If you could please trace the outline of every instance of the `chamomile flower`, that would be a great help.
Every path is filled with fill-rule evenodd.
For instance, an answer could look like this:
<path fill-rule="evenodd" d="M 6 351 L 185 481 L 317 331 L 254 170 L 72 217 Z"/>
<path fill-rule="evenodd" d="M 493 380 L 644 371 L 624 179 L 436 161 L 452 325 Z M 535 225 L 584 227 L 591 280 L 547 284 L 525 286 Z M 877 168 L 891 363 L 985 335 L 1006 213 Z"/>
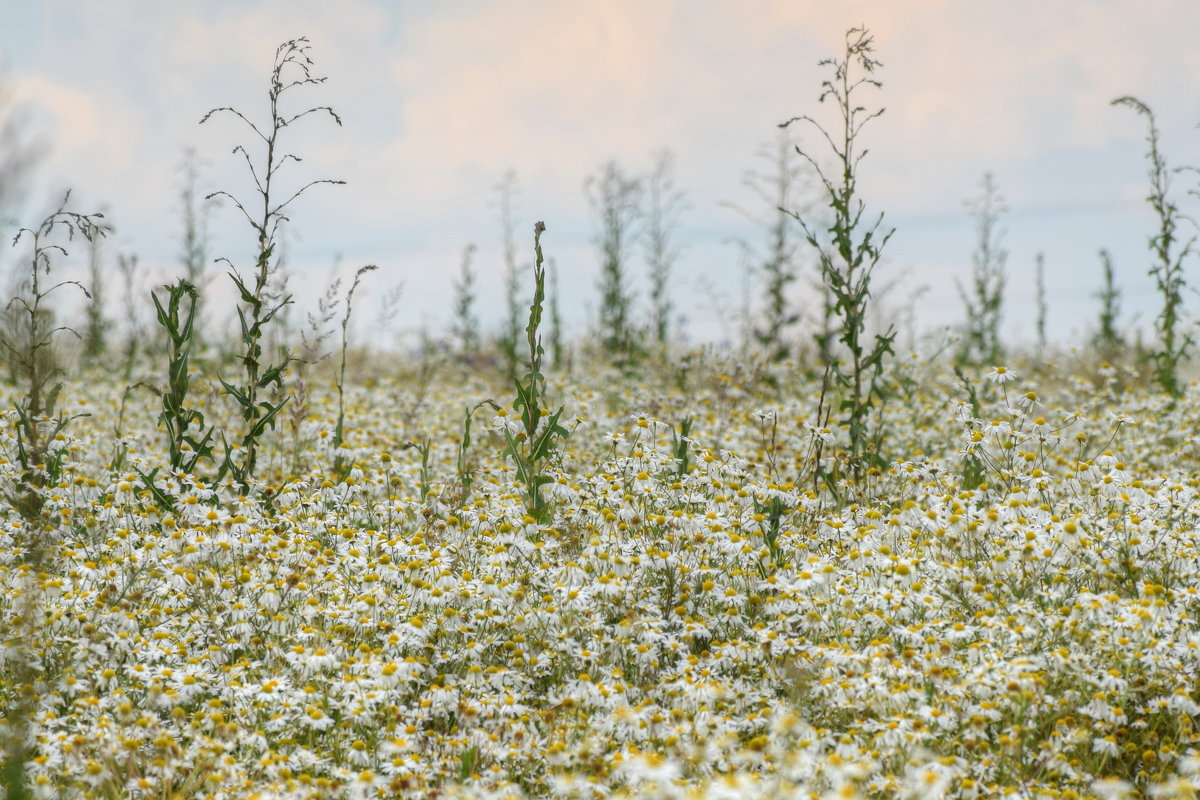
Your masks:
<path fill-rule="evenodd" d="M 1003 385 L 1015 381 L 1018 377 L 1016 373 L 1004 366 L 995 366 L 983 376 L 989 381 L 996 384 Z"/>

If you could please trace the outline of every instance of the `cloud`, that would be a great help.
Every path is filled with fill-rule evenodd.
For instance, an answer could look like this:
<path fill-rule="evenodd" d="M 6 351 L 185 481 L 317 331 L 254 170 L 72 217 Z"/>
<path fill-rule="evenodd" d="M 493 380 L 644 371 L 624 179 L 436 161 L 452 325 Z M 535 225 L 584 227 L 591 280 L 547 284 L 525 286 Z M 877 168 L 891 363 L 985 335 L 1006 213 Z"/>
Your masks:
<path fill-rule="evenodd" d="M 33 133 L 48 140 L 56 169 L 51 192 L 58 192 L 62 187 L 118 185 L 137 168 L 139 151 L 145 129 L 140 108 L 118 95 L 94 91 L 37 74 L 19 74 L 12 77 L 11 86 L 14 101 L 33 112 L 29 117 Z M 91 201 L 97 200 L 97 194 L 89 192 Z"/>
<path fill-rule="evenodd" d="M 918 265 L 951 263 L 960 244 L 944 236 L 936 253 L 931 231 L 969 229 L 961 203 L 989 168 L 1013 202 L 1048 206 L 1141 195 L 1143 125 L 1107 103 L 1118 94 L 1135 93 L 1156 108 L 1173 163 L 1187 163 L 1200 113 L 1200 53 L 1189 40 L 1200 24 L 1200 6 L 1183 0 L 1099 0 L 1085 5 L 1067 0 L 1013 0 L 1003 3 L 781 0 L 692 2 L 688 0 L 581 0 L 567 4 L 550 0 L 406 4 L 351 0 L 337 4 L 216 0 L 203 6 L 118 0 L 97 6 L 50 0 L 39 5 L 40 57 L 12 71 L 57 133 L 50 182 L 83 184 L 90 199 L 111 201 L 122 228 L 164 265 L 173 259 L 182 151 L 194 143 L 210 164 L 206 183 L 244 193 L 250 187 L 242 164 L 228 152 L 248 136 L 230 117 L 198 127 L 199 116 L 215 105 L 232 105 L 261 120 L 271 57 L 282 38 L 309 35 L 317 71 L 330 81 L 294 94 L 297 104 L 331 104 L 345 120 L 344 129 L 314 118 L 285 132 L 285 148 L 305 158 L 283 174 L 284 182 L 328 177 L 348 180 L 347 187 L 318 187 L 295 205 L 297 263 L 326 264 L 335 252 L 404 265 L 411 290 L 446 295 L 463 244 L 475 240 L 485 283 L 498 261 L 493 185 L 509 167 L 519 171 L 521 219 L 546 216 L 552 242 L 581 299 L 591 288 L 590 222 L 582 181 L 611 157 L 633 172 L 648 168 L 651 151 L 667 145 L 677 154 L 679 184 L 689 191 L 688 264 L 733 292 L 735 253 L 721 242 L 732 232 L 754 235 L 721 201 L 749 202 L 739 180 L 780 121 L 802 113 L 833 123 L 828 104 L 819 105 L 822 58 L 839 55 L 846 28 L 866 23 L 875 35 L 883 88 L 862 98 L 888 111 L 866 131 L 861 188 L 871 211 L 883 211 L 902 229 L 890 248 L 894 260 Z M 236 243 L 238 220 L 227 207 L 217 233 Z M 820 138 L 797 127 L 797 141 L 820 157 Z M 905 237 L 905 222 L 926 221 L 920 235 Z M 1024 235 L 1014 217 L 1014 248 Z"/>

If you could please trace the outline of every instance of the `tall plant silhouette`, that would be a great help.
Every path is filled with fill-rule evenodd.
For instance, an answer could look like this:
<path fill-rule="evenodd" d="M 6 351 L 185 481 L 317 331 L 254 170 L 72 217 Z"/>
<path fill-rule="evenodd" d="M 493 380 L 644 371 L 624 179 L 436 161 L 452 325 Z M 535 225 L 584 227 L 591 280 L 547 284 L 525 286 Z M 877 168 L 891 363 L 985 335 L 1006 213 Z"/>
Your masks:
<path fill-rule="evenodd" d="M 1153 258 L 1149 273 L 1154 279 L 1163 303 L 1156 325 L 1159 336 L 1159 348 L 1153 353 L 1156 381 L 1162 390 L 1175 398 L 1183 392 L 1177 375 L 1179 363 L 1185 359 L 1194 342 L 1190 335 L 1180 330 L 1184 289 L 1186 285 L 1184 261 L 1193 252 L 1194 236 L 1184 241 L 1177 230 L 1182 214 L 1171 196 L 1170 170 L 1160 148 L 1160 135 L 1153 112 L 1145 103 L 1131 96 L 1124 96 L 1112 101 L 1112 105 L 1130 108 L 1147 119 L 1147 155 L 1150 192 L 1146 198 L 1157 218 L 1158 228 L 1148 240 Z"/>
<path fill-rule="evenodd" d="M 643 186 L 639 180 L 629 176 L 612 160 L 602 166 L 599 173 L 585 181 L 585 193 L 597 219 L 598 231 L 595 241 L 601 258 L 599 324 L 599 337 L 604 352 L 616 365 L 629 366 L 641 352 L 640 336 L 633 319 L 633 295 L 629 265 L 633 246 L 640 236 L 638 226 Z"/>
<path fill-rule="evenodd" d="M 966 311 L 965 335 L 959 358 L 968 363 L 997 364 L 1001 358 L 1000 327 L 1003 315 L 1003 296 L 1006 283 L 1006 265 L 1008 253 L 1002 244 L 1003 231 L 998 228 L 999 219 L 1008 209 L 991 173 L 984 173 L 979 194 L 965 203 L 975 220 L 977 237 L 976 248 L 972 256 L 973 266 L 969 290 L 957 278 L 955 282 Z"/>
<path fill-rule="evenodd" d="M 77 288 L 91 301 L 91 295 L 78 280 L 51 281 L 51 267 L 56 260 L 68 254 L 62 240 L 71 241 L 78 236 L 92 243 L 106 234 L 101 214 L 86 215 L 67 210 L 69 191 L 57 210 L 49 215 L 35 228 L 20 228 L 13 239 L 13 247 L 25 239 L 32 241 L 28 289 L 10 300 L 6 310 L 15 315 L 13 330 L 0 337 L 0 345 L 7 355 L 23 388 L 23 397 L 15 404 L 17 459 L 21 467 L 22 495 L 11 500 L 26 519 L 34 519 L 40 514 L 44 501 L 40 489 L 58 480 L 61 454 L 51 445 L 72 419 L 57 414 L 58 399 L 63 385 L 58 379 L 61 369 L 53 350 L 58 333 L 67 332 L 79 338 L 79 333 L 69 326 L 55 324 L 49 299 L 58 289 L 70 286 Z"/>
<path fill-rule="evenodd" d="M 262 341 L 268 325 L 292 301 L 290 296 L 275 288 L 272 279 L 276 270 L 273 265 L 281 226 L 287 219 L 284 212 L 292 202 L 315 184 L 343 184 L 340 180 L 316 179 L 281 195 L 277 181 L 280 171 L 290 162 L 300 162 L 300 157 L 282 150 L 279 139 L 283 131 L 308 115 L 325 113 L 341 126 L 341 119 L 329 106 L 319 106 L 291 114 L 281 109 L 281 100 L 292 90 L 323 83 L 326 78 L 313 76 L 308 41 L 304 37 L 283 43 L 277 48 L 269 89 L 269 123 L 261 127 L 235 108 L 222 107 L 211 110 L 201 119 L 202 124 L 220 112 L 230 113 L 244 123 L 262 147 L 256 158 L 245 145 L 237 145 L 232 152 L 242 155 L 254 185 L 254 211 L 228 191 L 214 192 L 207 197 L 227 197 L 242 214 L 257 236 L 257 248 L 252 275 L 244 277 L 229 258 L 218 259 L 230 266 L 229 274 L 241 298 L 237 309 L 242 345 L 242 374 L 232 380 L 220 379 L 225 391 L 239 406 L 244 423 L 239 452 L 225 440 L 221 475 L 231 474 L 244 494 L 248 492 L 257 464 L 259 443 L 288 398 L 275 401 L 263 398 L 263 392 L 273 385 L 281 389 L 283 376 L 294 357 L 284 348 L 274 362 L 264 361 Z"/>
<path fill-rule="evenodd" d="M 513 459 L 524 492 L 527 512 L 539 523 L 547 522 L 553 516 L 553 504 L 542 491 L 553 479 L 544 473 L 546 468 L 559 457 L 559 444 L 571 434 L 560 422 L 564 409 L 562 405 L 554 413 L 543 407 L 547 393 L 546 380 L 542 370 L 544 352 L 539 331 L 543 316 L 546 280 L 541 238 L 546 229 L 544 222 L 538 221 L 534 227 L 534 294 L 529 308 L 526 341 L 528 350 L 527 371 L 523 377 L 515 379 L 516 396 L 512 405 L 517 418 L 508 424 L 508 411 L 492 401 L 486 401 L 505 422 L 501 430 L 506 444 L 504 455 Z M 470 414 L 468 410 L 461 453 L 469 444 Z M 470 484 L 464 483 L 464 496 Z"/>
<path fill-rule="evenodd" d="M 643 247 L 648 270 L 652 337 L 660 352 L 665 352 L 670 340 L 670 318 L 673 307 L 670 290 L 673 268 L 681 253 L 681 247 L 675 240 L 681 213 L 687 208 L 683 192 L 676 186 L 674 170 L 675 159 L 670 151 L 665 149 L 654 153 L 652 169 L 646 179 L 646 214 Z"/>
<path fill-rule="evenodd" d="M 835 383 L 844 391 L 840 404 L 850 437 L 848 457 L 852 476 L 858 483 L 869 469 L 886 465 L 879 446 L 884 432 L 880 424 L 872 428 L 872 410 L 885 399 L 885 385 L 881 378 L 886 356 L 893 354 L 894 327 L 876 336 L 873 346 L 867 341 L 866 326 L 872 276 L 893 229 L 882 230 L 882 213 L 872 222 L 864 220 L 865 206 L 858 192 L 858 167 L 868 151 L 859 149 L 859 139 L 865 126 L 883 114 L 884 109 L 868 110 L 857 97 L 863 89 L 883 87 L 872 75 L 882 65 L 873 58 L 873 36 L 864 28 L 852 28 L 847 32 L 843 57 L 822 60 L 819 64 L 832 68 L 833 76 L 823 81 L 819 101 L 832 100 L 837 107 L 839 125 L 832 131 L 808 115 L 798 116 L 780 125 L 784 128 L 801 121 L 816 129 L 830 148 L 837 171 L 832 173 L 814 157 L 797 145 L 795 150 L 813 166 L 822 182 L 833 219 L 828 238 L 802 214 L 793 212 L 793 217 L 802 225 L 808 242 L 818 251 L 823 282 L 833 298 L 838 319 L 835 332 L 848 357 L 848 366 L 835 358 L 827 364 L 826 381 Z"/>

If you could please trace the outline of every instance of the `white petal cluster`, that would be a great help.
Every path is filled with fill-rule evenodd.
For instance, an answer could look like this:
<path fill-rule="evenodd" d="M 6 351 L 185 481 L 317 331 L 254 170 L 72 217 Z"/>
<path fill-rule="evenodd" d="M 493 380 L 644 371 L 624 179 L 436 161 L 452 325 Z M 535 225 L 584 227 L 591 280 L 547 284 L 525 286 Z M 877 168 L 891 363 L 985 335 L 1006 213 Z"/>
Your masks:
<path fill-rule="evenodd" d="M 212 474 L 172 474 L 158 448 L 155 404 L 96 375 L 62 393 L 86 398 L 89 415 L 73 421 L 36 527 L 23 517 L 16 437 L 0 435 L 0 691 L 10 709 L 19 691 L 30 698 L 28 782 L 34 797 L 358 798 L 375 797 L 567 798 L 1186 797 L 1200 774 L 1200 397 L 1169 404 L 1151 393 L 1087 398 L 1068 380 L 1061 396 L 1000 367 L 979 378 L 979 406 L 964 402 L 957 377 L 932 369 L 904 401 L 882 408 L 890 464 L 859 484 L 842 483 L 846 429 L 816 416 L 813 385 L 759 387 L 748 374 L 696 363 L 685 393 L 672 386 L 630 386 L 613 373 L 582 374 L 555 387 L 578 425 L 547 469 L 548 520 L 531 517 L 496 420 L 462 449 L 462 411 L 503 390 L 450 375 L 422 387 L 384 380 L 350 389 L 344 445 L 331 447 L 337 399 L 309 386 L 307 420 L 265 439 L 259 483 L 245 496 Z M 110 437 L 121 404 L 126 444 L 117 462 Z M 48 548 L 38 571 L 27 565 L 32 535 Z"/>

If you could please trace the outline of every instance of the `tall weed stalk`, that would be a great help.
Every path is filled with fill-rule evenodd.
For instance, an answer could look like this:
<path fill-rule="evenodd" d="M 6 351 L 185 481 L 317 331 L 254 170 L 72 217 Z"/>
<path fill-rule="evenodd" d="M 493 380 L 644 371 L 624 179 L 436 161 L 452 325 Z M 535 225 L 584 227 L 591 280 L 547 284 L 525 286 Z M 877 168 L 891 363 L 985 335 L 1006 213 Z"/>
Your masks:
<path fill-rule="evenodd" d="M 882 84 L 871 76 L 882 65 L 873 58 L 873 38 L 865 28 L 852 28 L 847 32 L 843 57 L 822 60 L 819 65 L 832 67 L 833 76 L 823 81 L 819 101 L 832 100 L 837 107 L 840 125 L 831 131 L 807 114 L 780 124 L 783 129 L 797 122 L 807 123 L 818 131 L 831 150 L 837 169 L 832 174 L 798 144 L 795 150 L 813 166 L 824 188 L 833 219 L 828 238 L 801 213 L 791 212 L 804 231 L 807 240 L 819 253 L 822 281 L 836 304 L 836 333 L 850 363 L 833 360 L 825 380 L 833 380 L 842 391 L 840 407 L 849 435 L 848 468 L 856 484 L 862 481 L 870 470 L 887 466 L 880 450 L 884 433 L 881 419 L 873 420 L 873 411 L 886 400 L 887 390 L 883 375 L 886 356 L 893 355 L 894 327 L 868 341 L 866 331 L 871 281 L 882 252 L 895 229 L 881 230 L 883 213 L 872 222 L 864 221 L 865 206 L 858 192 L 858 168 L 868 151 L 857 149 L 864 127 L 883 113 L 885 109 L 867 110 L 857 96 L 865 88 L 881 88 Z"/>
<path fill-rule="evenodd" d="M 1106 361 L 1113 361 L 1126 345 L 1117 323 L 1120 311 L 1121 292 L 1115 283 L 1115 274 L 1110 252 L 1106 249 L 1100 249 L 1099 254 L 1103 270 L 1104 282 L 1103 287 L 1095 295 L 1101 304 L 1097 330 L 1092 338 L 1092 345 Z"/>
<path fill-rule="evenodd" d="M 965 334 L 959 359 L 966 363 L 996 365 L 1001 359 L 1000 327 L 1003 316 L 1003 296 L 1007 277 L 1006 272 L 1007 252 L 1002 245 L 1002 232 L 998 230 L 999 219 L 1007 208 L 991 174 L 985 173 L 978 196 L 965 202 L 975 220 L 977 238 L 975 251 L 972 258 L 973 265 L 970 288 L 966 288 L 956 279 L 956 285 L 966 310 Z"/>
<path fill-rule="evenodd" d="M 340 452 L 335 459 L 335 472 L 340 475 L 345 467 L 344 459 L 339 450 L 344 443 L 345 403 L 345 392 L 349 337 L 349 324 L 352 313 L 354 296 L 364 275 L 379 268 L 375 265 L 367 265 L 358 269 L 345 299 L 345 310 L 340 322 L 341 332 L 341 354 L 339 366 L 334 385 L 338 394 L 338 416 L 334 434 L 333 446 Z"/>
<path fill-rule="evenodd" d="M 1046 349 L 1047 342 L 1046 325 L 1048 314 L 1047 295 L 1045 281 L 1045 260 L 1043 252 L 1038 252 L 1035 257 L 1036 316 L 1035 325 L 1038 347 L 1042 350 Z"/>
<path fill-rule="evenodd" d="M 218 205 L 214 198 L 204 199 L 199 198 L 199 160 L 194 150 L 190 148 L 185 151 L 183 168 L 184 184 L 179 195 L 181 206 L 183 227 L 180 238 L 179 260 L 185 271 L 184 277 L 195 289 L 197 294 L 194 313 L 197 323 L 193 332 L 193 349 L 201 351 L 203 340 L 203 294 L 209 280 L 207 269 L 209 262 L 209 221 L 213 210 Z"/>
<path fill-rule="evenodd" d="M 1148 127 L 1147 138 L 1148 146 L 1147 157 L 1150 192 L 1146 199 L 1157 217 L 1158 229 L 1148 240 L 1153 259 L 1149 272 L 1162 299 L 1162 307 L 1156 322 L 1159 344 L 1152 356 L 1155 365 L 1154 376 L 1160 388 L 1173 397 L 1179 397 L 1183 389 L 1178 376 L 1179 366 L 1195 343 L 1191 335 L 1182 331 L 1183 291 L 1186 286 L 1184 261 L 1193 251 L 1194 237 L 1182 241 L 1177 229 L 1183 215 L 1171 197 L 1170 171 L 1160 148 L 1160 136 L 1153 113 L 1147 105 L 1133 96 L 1123 96 L 1112 101 L 1112 105 L 1129 108 L 1146 118 Z"/>
<path fill-rule="evenodd" d="M 668 149 L 655 154 L 652 170 L 646 182 L 647 201 L 644 246 L 645 259 L 648 269 L 651 322 L 653 340 L 661 352 L 665 353 L 670 340 L 670 318 L 673 307 L 670 292 L 672 270 L 680 255 L 681 249 L 675 238 L 679 217 L 686 206 L 683 192 L 677 188 L 674 177 L 674 157 Z"/>
<path fill-rule="evenodd" d="M 13 592 L 20 597 L 19 630 L 6 632 L 7 659 L 12 680 L 5 716 L 8 722 L 0 784 L 7 798 L 31 797 L 25 782 L 26 767 L 32 757 L 30 727 L 37 705 L 35 684 L 42 676 L 43 666 L 33 654 L 39 649 L 34 643 L 43 640 L 50 618 L 42 597 L 43 569 L 49 546 L 44 530 L 45 487 L 59 482 L 64 450 L 55 444 L 73 418 L 55 414 L 62 383 L 56 381 L 61 371 L 54 356 L 54 343 L 60 331 L 79 336 L 71 327 L 55 325 L 48 300 L 57 289 L 75 285 L 90 301 L 88 290 L 76 280 L 49 283 L 53 261 L 69 254 L 60 239 L 64 235 L 69 243 L 77 234 L 92 244 L 105 234 L 101 214 L 84 215 L 66 210 L 69 191 L 56 211 L 45 218 L 36 228 L 19 228 L 13 240 L 14 247 L 27 236 L 32 244 L 28 293 L 13 296 L 6 309 L 17 317 L 16 336 L 6 335 L 1 341 L 26 392 L 15 406 L 17 458 L 21 471 L 20 484 L 9 501 L 25 520 L 22 560 L 26 568 L 12 571 L 26 586 Z"/>
<path fill-rule="evenodd" d="M 550 345 L 552 363 L 557 368 L 561 369 L 564 364 L 566 349 L 564 341 L 564 332 L 559 301 L 558 271 L 555 267 L 555 262 L 551 258 L 550 263 L 549 295 L 548 299 L 551 333 Z"/>
<path fill-rule="evenodd" d="M 167 301 L 165 306 L 157 294 L 151 293 L 159 325 L 166 332 L 168 340 L 168 380 L 166 389 L 161 393 L 162 411 L 159 416 L 159 422 L 166 430 L 171 468 L 193 474 L 200 458 L 211 458 L 214 428 L 206 425 L 202 412 L 186 405 L 190 381 L 190 359 L 195 341 L 195 326 L 198 298 L 198 289 L 185 278 L 180 278 L 177 282 L 166 287 Z"/>
<path fill-rule="evenodd" d="M 240 330 L 242 375 L 232 380 L 220 379 L 225 391 L 238 405 L 245 425 L 238 452 L 224 439 L 225 454 L 220 474 L 233 476 L 243 493 L 247 493 L 257 466 L 259 443 L 287 401 L 286 396 L 279 400 L 263 399 L 270 386 L 281 390 L 284 373 L 294 357 L 283 348 L 276 363 L 264 362 L 263 339 L 270 322 L 291 303 L 290 296 L 275 290 L 272 279 L 278 265 L 273 265 L 281 226 L 287 219 L 283 211 L 304 192 L 316 184 L 340 184 L 344 181 L 324 179 L 311 181 L 294 190 L 281 201 L 276 179 L 280 170 L 291 161 L 300 162 L 299 156 L 282 152 L 278 145 L 281 132 L 312 113 L 326 113 L 340 126 L 342 121 L 329 106 L 317 106 L 293 114 L 285 112 L 279 104 L 288 90 L 322 84 L 326 78 L 312 76 L 307 38 L 286 41 L 277 49 L 269 89 L 269 125 L 261 128 L 231 106 L 212 109 L 201 119 L 202 124 L 222 111 L 241 119 L 264 148 L 259 162 L 243 144 L 232 150 L 243 157 L 253 182 L 258 210 L 252 213 L 238 198 L 226 191 L 213 192 L 206 199 L 225 196 L 242 214 L 257 236 L 257 249 L 253 274 L 244 278 L 228 258 L 219 259 L 230 267 L 229 274 L 241 298 L 237 310 Z"/>
<path fill-rule="evenodd" d="M 471 266 L 472 259 L 476 248 L 474 244 L 468 244 L 462 251 L 459 277 L 454 283 L 454 319 L 451 330 L 459 360 L 466 364 L 474 363 L 479 354 L 480 342 L 479 321 L 474 312 L 476 275 Z"/>
<path fill-rule="evenodd" d="M 99 239 L 89 242 L 88 279 L 92 297 L 85 310 L 86 325 L 83 335 L 83 356 L 93 363 L 106 353 L 111 322 L 104 315 L 104 259 Z"/>
<path fill-rule="evenodd" d="M 585 192 L 598 222 L 596 244 L 601 258 L 599 324 L 599 337 L 604 353 L 617 366 L 628 369 L 641 354 L 640 336 L 633 319 L 633 291 L 630 284 L 629 263 L 632 247 L 639 237 L 638 224 L 643 186 L 637 179 L 629 176 L 614 162 L 610 161 L 602 166 L 598 175 L 589 178 L 585 183 Z"/>
<path fill-rule="evenodd" d="M 534 225 L 534 296 L 530 306 L 526 335 L 528 350 L 528 373 L 515 380 L 516 396 L 512 407 L 518 416 L 513 425 L 506 424 L 501 428 L 505 441 L 504 457 L 512 458 L 517 470 L 517 474 L 526 494 L 526 507 L 529 514 L 540 523 L 546 522 L 552 514 L 553 506 L 542 494 L 542 487 L 552 482 L 552 478 L 545 474 L 545 469 L 557 455 L 560 440 L 568 437 L 571 433 L 560 424 L 563 407 L 552 413 L 542 407 L 546 397 L 546 381 L 542 371 L 543 349 L 539 332 L 545 298 L 545 271 L 540 239 L 546 228 L 544 223 L 539 221 Z M 507 410 L 490 401 L 490 404 L 504 420 L 507 416 Z"/>
<path fill-rule="evenodd" d="M 72 327 L 55 324 L 49 298 L 58 290 L 67 286 L 77 287 L 90 301 L 91 295 L 83 284 L 73 279 L 50 283 L 51 266 L 56 259 L 68 256 L 68 250 L 55 238 L 65 236 L 69 243 L 78 235 L 92 243 L 107 232 L 100 222 L 102 214 L 85 215 L 65 210 L 70 197 L 68 192 L 58 209 L 45 218 L 36 228 L 20 228 L 12 241 L 14 247 L 25 238 L 31 239 L 28 293 L 18 294 L 9 301 L 7 309 L 17 316 L 17 330 L 0 341 L 8 355 L 24 388 L 24 397 L 15 405 L 18 460 L 22 477 L 22 495 L 12 500 L 27 521 L 38 518 L 44 501 L 40 489 L 57 480 L 60 467 L 61 452 L 56 451 L 52 444 L 73 418 L 56 415 L 57 403 L 63 384 L 56 380 L 62 372 L 54 353 L 54 344 L 59 333 L 65 332 L 81 338 Z"/>
<path fill-rule="evenodd" d="M 501 225 L 502 247 L 504 265 L 505 309 L 504 324 L 497 338 L 496 343 L 504 362 L 505 374 L 508 378 L 515 378 L 518 373 L 520 357 L 520 320 L 521 316 L 519 294 L 521 269 L 518 265 L 515 227 L 514 222 L 514 207 L 516 191 L 516 172 L 509 170 L 496 188 L 499 219 Z"/>
<path fill-rule="evenodd" d="M 121 277 L 121 286 L 122 290 L 121 305 L 126 309 L 124 329 L 125 337 L 122 350 L 121 373 L 126 384 L 134 382 L 134 373 L 140 357 L 147 351 L 148 338 L 142 324 L 139 278 L 141 273 L 138 256 L 131 253 L 117 253 L 117 269 Z"/>
<path fill-rule="evenodd" d="M 751 169 L 744 174 L 742 184 L 756 195 L 763 211 L 752 211 L 735 204 L 728 204 L 761 230 L 762 244 L 756 244 L 746 240 L 738 240 L 745 263 L 752 273 L 745 276 L 748 281 L 761 278 L 762 308 L 751 313 L 748 300 L 744 304 L 745 329 L 770 361 L 781 362 L 792 354 L 791 330 L 801 321 L 801 314 L 789 295 L 791 286 L 800 276 L 799 249 L 803 242 L 801 234 L 795 229 L 792 215 L 797 210 L 804 168 L 786 131 L 780 130 L 775 147 L 762 146 L 757 155 L 771 165 L 769 170 Z"/>

